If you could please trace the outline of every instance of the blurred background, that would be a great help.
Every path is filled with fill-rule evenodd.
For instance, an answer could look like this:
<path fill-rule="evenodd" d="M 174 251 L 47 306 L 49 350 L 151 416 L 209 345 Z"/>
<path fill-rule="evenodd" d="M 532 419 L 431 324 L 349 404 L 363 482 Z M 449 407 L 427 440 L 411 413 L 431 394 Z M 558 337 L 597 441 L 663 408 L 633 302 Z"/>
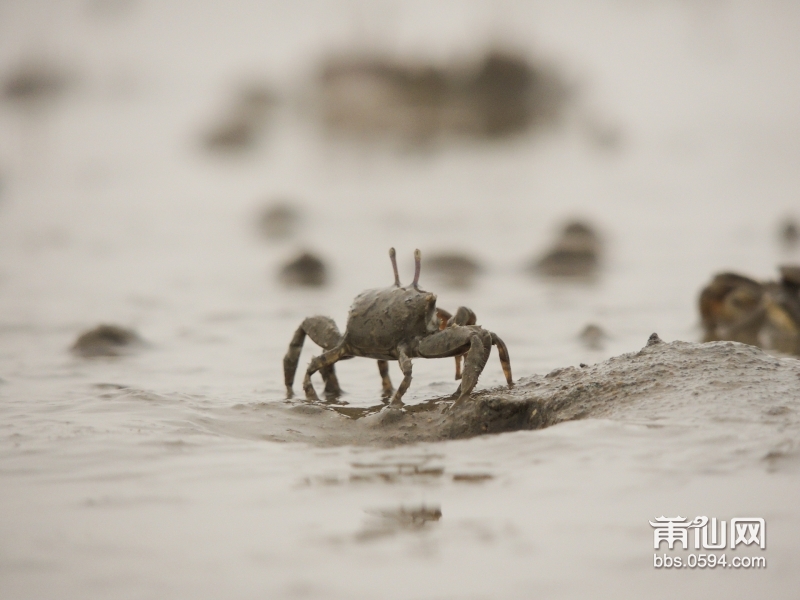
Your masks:
<path fill-rule="evenodd" d="M 661 1 L 570 2 L 150 2 L 143 0 L 3 2 L 0 6 L 0 299 L 5 328 L 32 327 L 45 337 L 24 344 L 39 362 L 44 338 L 59 358 L 79 332 L 106 321 L 135 329 L 163 353 L 151 367 L 169 378 L 177 362 L 207 374 L 206 386 L 216 387 L 222 372 L 249 376 L 245 383 L 280 393 L 280 358 L 298 322 L 312 313 L 328 314 L 343 327 L 350 300 L 362 289 L 392 283 L 387 248 L 397 246 L 404 283 L 411 278 L 413 248 L 423 250 L 422 285 L 439 294 L 439 305 L 452 311 L 462 303 L 476 311 L 479 323 L 507 338 L 516 372 L 525 374 L 636 349 L 656 330 L 666 339 L 701 339 L 696 295 L 714 273 L 727 268 L 761 279 L 776 277 L 776 264 L 798 259 L 795 246 L 781 242 L 780 230 L 798 216 L 800 64 L 800 9 L 792 2 Z"/>
<path fill-rule="evenodd" d="M 675 594 L 650 568 L 650 526 L 656 514 L 758 515 L 770 520 L 770 570 L 725 578 L 682 579 L 708 596 L 743 588 L 792 593 L 795 480 L 765 471 L 769 448 L 795 448 L 791 408 L 762 406 L 715 424 L 699 406 L 694 419 L 654 423 L 662 417 L 638 413 L 634 424 L 589 420 L 539 431 L 393 449 L 277 444 L 289 418 L 281 360 L 301 320 L 310 315 L 329 315 L 343 329 L 351 300 L 363 290 L 394 282 L 387 250 L 396 246 L 402 283 L 410 283 L 415 247 L 423 251 L 421 285 L 451 312 L 466 305 L 507 344 L 515 378 L 595 362 L 643 347 L 653 331 L 665 340 L 697 340 L 730 334 L 730 321 L 701 325 L 698 296 L 717 272 L 734 271 L 754 279 L 718 279 L 707 295 L 713 318 L 746 319 L 767 295 L 760 282 L 778 280 L 778 266 L 800 263 L 800 4 L 789 0 L 429 1 L 0 0 L 0 585 L 15 597 L 620 597 L 621 581 L 642 591 L 633 596 Z M 337 365 L 345 402 L 361 407 L 380 405 L 380 380 L 373 360 L 348 360 Z M 415 403 L 455 391 L 453 360 L 414 360 L 414 379 L 404 401 Z M 790 311 L 777 313 L 796 343 L 800 340 L 800 271 L 783 270 Z M 498 360 L 491 356 L 477 387 L 505 384 Z M 353 484 L 366 465 L 394 476 Z M 359 533 L 365 511 L 385 525 Z M 320 349 L 307 339 L 299 369 Z"/>

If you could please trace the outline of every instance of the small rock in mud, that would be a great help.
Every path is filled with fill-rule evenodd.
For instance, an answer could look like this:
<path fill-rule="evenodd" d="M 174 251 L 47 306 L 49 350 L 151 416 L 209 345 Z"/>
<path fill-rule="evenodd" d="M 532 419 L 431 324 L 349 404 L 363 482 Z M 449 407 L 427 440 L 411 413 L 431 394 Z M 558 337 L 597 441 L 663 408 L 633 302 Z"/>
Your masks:
<path fill-rule="evenodd" d="M 796 247 L 800 241 L 800 227 L 796 221 L 793 218 L 787 217 L 779 224 L 778 233 L 778 239 L 782 246 L 787 249 L 792 249 Z"/>
<path fill-rule="evenodd" d="M 271 240 L 285 239 L 291 237 L 296 231 L 301 219 L 301 215 L 299 210 L 293 202 L 285 200 L 276 200 L 263 210 L 258 219 L 258 227 L 263 236 Z"/>
<path fill-rule="evenodd" d="M 525 57 L 507 51 L 491 50 L 477 61 L 459 61 L 452 66 L 444 67 L 431 64 L 412 64 L 379 57 L 357 56 L 331 58 L 323 65 L 319 83 L 321 112 L 324 125 L 331 130 L 363 137 L 394 137 L 421 144 L 448 134 L 485 138 L 502 138 L 538 126 L 557 122 L 567 98 L 566 87 L 551 69 L 530 63 Z"/>
<path fill-rule="evenodd" d="M 699 300 L 699 309 L 704 330 L 704 341 L 727 340 L 737 341 L 785 353 L 800 354 L 800 266 L 780 266 L 781 277 L 779 281 L 760 282 L 745 276 L 730 272 L 718 274 L 701 292 Z"/>
<path fill-rule="evenodd" d="M 457 252 L 430 253 L 426 259 L 426 269 L 432 278 L 445 287 L 458 288 L 465 288 L 470 287 L 481 270 L 481 266 L 476 260 L 465 254 Z"/>
<path fill-rule="evenodd" d="M 135 331 L 115 325 L 103 324 L 81 334 L 71 348 L 72 353 L 86 358 L 97 357 L 113 357 L 125 354 L 137 346 L 142 345 L 143 341 Z"/>
<path fill-rule="evenodd" d="M 70 77 L 62 70 L 51 64 L 33 61 L 26 61 L 20 65 L 4 79 L 2 87 L 2 97 L 9 102 L 21 105 L 33 105 L 52 101 L 62 95 L 69 85 Z"/>
<path fill-rule="evenodd" d="M 595 324 L 589 324 L 579 333 L 579 338 L 584 345 L 588 348 L 594 350 L 602 349 L 604 343 L 608 336 L 602 328 Z"/>
<path fill-rule="evenodd" d="M 278 103 L 278 96 L 274 91 L 265 85 L 257 84 L 248 84 L 241 89 L 238 94 L 237 103 L 240 110 L 254 118 L 261 118 L 273 108 Z"/>
<path fill-rule="evenodd" d="M 279 277 L 282 283 L 287 286 L 316 287 L 324 286 L 327 282 L 328 277 L 327 268 L 322 260 L 315 255 L 309 252 L 304 252 L 295 258 L 282 267 Z"/>
<path fill-rule="evenodd" d="M 219 124 L 211 128 L 204 136 L 204 144 L 210 151 L 239 152 L 253 149 L 261 137 L 272 109 L 276 102 L 276 96 L 270 89 L 259 85 L 247 85 L 239 91 L 232 105 L 227 111 L 227 115 L 220 120 Z"/>
<path fill-rule="evenodd" d="M 204 140 L 205 145 L 209 150 L 216 151 L 238 151 L 249 150 L 255 146 L 259 136 L 258 128 L 253 123 L 239 115 L 233 115 L 231 118 L 220 124 L 207 133 Z"/>
<path fill-rule="evenodd" d="M 582 221 L 571 221 L 564 226 L 558 238 L 551 249 L 530 265 L 531 269 L 541 275 L 549 277 L 578 278 L 585 278 L 593 276 L 597 271 L 600 265 L 601 243 L 599 235 L 591 225 Z"/>

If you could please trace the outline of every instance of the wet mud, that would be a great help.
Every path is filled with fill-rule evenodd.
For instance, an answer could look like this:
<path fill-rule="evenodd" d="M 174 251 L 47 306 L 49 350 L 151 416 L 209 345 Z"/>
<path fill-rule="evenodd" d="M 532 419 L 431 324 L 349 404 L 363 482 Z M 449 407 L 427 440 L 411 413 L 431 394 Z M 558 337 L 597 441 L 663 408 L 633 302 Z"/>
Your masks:
<path fill-rule="evenodd" d="M 270 424 L 270 433 L 262 436 L 274 441 L 303 442 L 324 446 L 345 444 L 390 446 L 457 439 L 522 430 L 541 429 L 567 421 L 590 418 L 601 418 L 659 423 L 697 414 L 698 406 L 705 407 L 704 416 L 714 421 L 734 419 L 739 406 L 744 420 L 748 413 L 746 407 L 755 393 L 767 405 L 784 406 L 787 398 L 800 396 L 800 361 L 772 357 L 756 347 L 734 342 L 691 343 L 679 341 L 665 343 L 654 334 L 643 349 L 588 366 L 560 368 L 547 374 L 522 378 L 513 389 L 501 388 L 479 391 L 464 405 L 453 408 L 451 397 L 441 397 L 399 409 L 379 405 L 365 408 L 303 402 L 291 404 L 272 403 L 255 406 L 239 406 L 238 410 L 266 414 Z M 276 417 L 285 419 L 284 433 L 276 433 Z M 248 427 L 257 427 L 258 419 L 253 419 Z"/>

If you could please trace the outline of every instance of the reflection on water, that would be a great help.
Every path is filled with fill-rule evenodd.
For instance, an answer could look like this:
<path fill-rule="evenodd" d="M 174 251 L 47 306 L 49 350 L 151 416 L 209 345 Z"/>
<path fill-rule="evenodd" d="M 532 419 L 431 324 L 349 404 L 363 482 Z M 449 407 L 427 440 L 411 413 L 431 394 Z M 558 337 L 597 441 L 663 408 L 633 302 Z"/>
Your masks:
<path fill-rule="evenodd" d="M 457 473 L 459 474 L 454 474 L 452 478 L 454 482 L 477 483 L 482 483 L 489 480 L 493 479 L 493 475 L 486 473 Z"/>
<path fill-rule="evenodd" d="M 442 518 L 442 510 L 438 507 L 428 507 L 423 505 L 415 508 L 408 508 L 402 507 L 398 509 L 386 510 L 373 510 L 368 512 L 371 518 L 356 536 L 356 540 L 364 542 L 396 534 L 405 531 L 417 532 L 425 528 L 429 528 L 428 523 L 437 522 Z"/>
<path fill-rule="evenodd" d="M 350 482 L 372 482 L 395 483 L 414 480 L 421 482 L 429 479 L 441 477 L 444 473 L 444 468 L 439 466 L 433 466 L 429 463 L 441 456 L 426 456 L 417 461 L 411 462 L 352 463 L 355 472 L 350 477 Z"/>

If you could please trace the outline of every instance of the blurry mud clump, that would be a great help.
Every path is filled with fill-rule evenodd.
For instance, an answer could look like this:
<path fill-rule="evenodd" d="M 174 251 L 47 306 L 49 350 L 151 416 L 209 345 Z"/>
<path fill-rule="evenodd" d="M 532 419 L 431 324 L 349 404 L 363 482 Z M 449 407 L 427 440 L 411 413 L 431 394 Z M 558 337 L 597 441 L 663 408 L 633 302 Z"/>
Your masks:
<path fill-rule="evenodd" d="M 328 278 L 327 267 L 321 259 L 309 252 L 304 252 L 283 266 L 280 271 L 279 278 L 284 285 L 292 287 L 320 287 L 326 285 Z"/>
<path fill-rule="evenodd" d="M 600 266 L 601 244 L 600 237 L 592 226 L 582 221 L 572 221 L 564 226 L 558 238 L 551 249 L 530 265 L 532 270 L 541 275 L 549 277 L 578 278 L 589 278 L 596 274 Z"/>
<path fill-rule="evenodd" d="M 716 275 L 711 282 L 700 292 L 699 307 L 704 332 L 704 341 L 731 340 L 758 346 L 758 335 L 764 320 L 764 312 L 762 306 L 764 291 L 762 284 L 748 277 L 733 273 L 727 272 Z"/>
<path fill-rule="evenodd" d="M 800 241 L 800 227 L 794 219 L 787 217 L 779 224 L 778 235 L 780 244 L 787 250 L 794 249 Z"/>
<path fill-rule="evenodd" d="M 279 200 L 272 203 L 261 211 L 258 221 L 258 228 L 263 237 L 272 240 L 278 240 L 290 238 L 295 234 L 301 220 L 301 212 L 291 201 Z"/>
<path fill-rule="evenodd" d="M 781 278 L 777 281 L 758 282 L 748 277 L 733 273 L 722 273 L 715 276 L 711 283 L 702 290 L 699 300 L 699 306 L 705 341 L 730 340 L 758 346 L 766 349 L 793 354 L 800 354 L 800 266 L 781 266 Z"/>
<path fill-rule="evenodd" d="M 410 64 L 385 58 L 360 56 L 334 58 L 323 64 L 320 80 L 320 99 L 323 123 L 329 130 L 365 138 L 394 137 L 414 143 L 425 143 L 446 135 L 466 136 L 481 139 L 502 138 L 540 126 L 553 124 L 558 120 L 567 98 L 566 87 L 557 75 L 548 68 L 532 64 L 520 55 L 494 50 L 475 62 L 460 61 L 451 66 L 444 67 L 427 64 Z"/>
<path fill-rule="evenodd" d="M 589 349 L 594 350 L 599 350 L 603 348 L 604 343 L 608 336 L 601 327 L 595 324 L 589 324 L 580 332 L 579 337 L 580 341 Z"/>
<path fill-rule="evenodd" d="M 5 77 L 2 83 L 2 98 L 9 103 L 26 107 L 40 106 L 51 103 L 61 97 L 70 85 L 70 77 L 63 71 L 54 65 L 37 61 L 25 61 Z"/>
<path fill-rule="evenodd" d="M 134 348 L 143 344 L 142 339 L 135 331 L 114 325 L 102 324 L 80 335 L 71 348 L 72 353 L 85 358 L 100 357 L 113 357 L 129 353 Z"/>
<path fill-rule="evenodd" d="M 446 287 L 457 288 L 466 288 L 472 286 L 475 279 L 481 270 L 481 266 L 476 260 L 465 254 L 457 252 L 430 253 L 426 259 L 426 269 L 436 281 Z"/>
<path fill-rule="evenodd" d="M 204 145 L 208 150 L 218 152 L 245 152 L 255 148 L 266 128 L 270 114 L 277 101 L 276 95 L 267 87 L 255 85 L 250 85 L 243 88 L 239 91 L 232 105 L 218 125 L 214 126 L 204 137 Z"/>
<path fill-rule="evenodd" d="M 402 508 L 390 510 L 370 511 L 371 519 L 357 536 L 360 541 L 366 541 L 391 535 L 404 531 L 417 531 L 423 529 L 427 523 L 440 521 L 442 514 L 440 507 L 427 507 L 423 505 L 417 508 Z"/>

